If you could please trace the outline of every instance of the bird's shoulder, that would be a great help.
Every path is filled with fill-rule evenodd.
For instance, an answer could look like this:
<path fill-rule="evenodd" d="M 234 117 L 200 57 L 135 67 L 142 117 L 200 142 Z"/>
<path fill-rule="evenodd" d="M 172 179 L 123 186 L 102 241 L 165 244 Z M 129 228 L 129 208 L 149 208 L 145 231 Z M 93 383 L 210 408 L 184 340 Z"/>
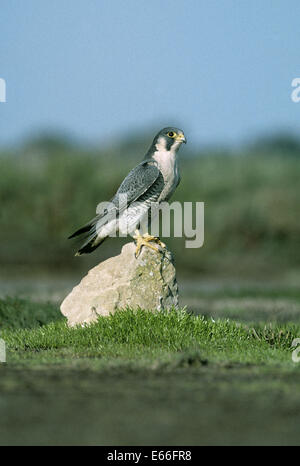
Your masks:
<path fill-rule="evenodd" d="M 161 174 L 156 161 L 152 159 L 146 159 L 132 169 L 123 181 L 118 189 L 117 194 L 135 190 L 136 189 L 146 189 L 152 185 L 157 179 Z"/>

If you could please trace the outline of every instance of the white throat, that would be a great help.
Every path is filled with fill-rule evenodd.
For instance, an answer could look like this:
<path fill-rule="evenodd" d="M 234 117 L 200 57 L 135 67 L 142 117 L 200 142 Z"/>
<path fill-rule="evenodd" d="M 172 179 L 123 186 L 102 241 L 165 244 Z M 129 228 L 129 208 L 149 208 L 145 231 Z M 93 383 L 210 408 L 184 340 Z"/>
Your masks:
<path fill-rule="evenodd" d="M 156 149 L 153 155 L 154 160 L 155 159 L 159 166 L 162 171 L 162 172 L 169 167 L 174 169 L 174 166 L 177 165 L 177 152 L 180 146 L 180 141 L 175 141 L 170 150 L 168 151 L 166 147 L 166 141 L 164 138 L 160 138 L 157 142 L 155 146 Z"/>
<path fill-rule="evenodd" d="M 166 148 L 166 142 L 164 138 L 159 139 L 155 146 L 156 150 L 153 155 L 154 160 L 158 163 L 159 168 L 164 178 L 166 185 L 163 191 L 162 196 L 163 198 L 171 194 L 177 185 L 179 180 L 179 170 L 178 165 L 177 152 L 179 148 L 181 143 L 178 141 L 174 142 L 174 143 L 169 151 Z"/>

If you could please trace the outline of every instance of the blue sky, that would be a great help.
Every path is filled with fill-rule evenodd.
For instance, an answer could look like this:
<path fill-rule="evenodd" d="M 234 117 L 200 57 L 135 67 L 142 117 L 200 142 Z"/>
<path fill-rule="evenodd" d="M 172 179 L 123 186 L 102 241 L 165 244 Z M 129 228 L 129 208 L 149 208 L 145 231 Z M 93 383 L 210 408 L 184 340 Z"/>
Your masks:
<path fill-rule="evenodd" d="M 0 144 L 15 143 L 42 129 L 60 130 L 81 139 L 96 142 L 122 138 L 137 131 L 169 125 L 177 125 L 184 129 L 190 141 L 197 143 L 237 143 L 248 140 L 267 131 L 286 130 L 299 131 L 300 105 L 290 99 L 292 78 L 300 76 L 300 60 L 299 31 L 300 4 L 298 0 L 103 0 L 1 0 L 0 37 L 0 77 L 5 79 L 7 84 L 7 103 L 0 103 Z"/>

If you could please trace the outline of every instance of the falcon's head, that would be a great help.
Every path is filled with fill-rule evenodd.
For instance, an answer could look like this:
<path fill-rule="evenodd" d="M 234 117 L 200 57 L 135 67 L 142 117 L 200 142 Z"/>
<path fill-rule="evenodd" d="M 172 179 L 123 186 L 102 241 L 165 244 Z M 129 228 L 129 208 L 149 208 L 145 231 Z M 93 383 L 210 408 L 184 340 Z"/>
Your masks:
<path fill-rule="evenodd" d="M 183 131 L 175 127 L 166 127 L 160 131 L 155 137 L 153 141 L 153 145 L 156 150 L 163 151 L 169 151 L 173 152 L 174 150 L 177 151 L 182 143 L 186 143 L 187 142 Z"/>

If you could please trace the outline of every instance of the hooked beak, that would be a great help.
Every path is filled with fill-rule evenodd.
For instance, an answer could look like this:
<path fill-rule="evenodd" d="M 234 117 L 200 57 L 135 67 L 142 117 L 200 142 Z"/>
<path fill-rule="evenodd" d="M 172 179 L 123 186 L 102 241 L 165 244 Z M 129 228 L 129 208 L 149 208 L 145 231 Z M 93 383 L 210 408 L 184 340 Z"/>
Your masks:
<path fill-rule="evenodd" d="M 176 137 L 176 141 L 177 140 L 182 143 L 187 143 L 187 141 L 184 134 L 180 134 Z"/>

